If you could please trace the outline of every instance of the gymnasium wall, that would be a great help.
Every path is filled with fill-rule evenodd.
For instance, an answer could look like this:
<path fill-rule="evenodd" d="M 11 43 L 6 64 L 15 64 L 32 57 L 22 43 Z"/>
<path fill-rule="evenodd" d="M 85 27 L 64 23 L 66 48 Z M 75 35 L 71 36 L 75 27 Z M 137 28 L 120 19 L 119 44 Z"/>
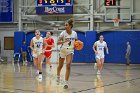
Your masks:
<path fill-rule="evenodd" d="M 131 45 L 131 57 L 130 57 L 132 65 L 133 64 L 140 64 L 140 58 L 138 54 L 140 52 L 139 45 L 140 47 L 140 42 L 137 41 L 140 41 L 140 32 L 138 31 L 113 31 L 107 32 L 97 33 L 94 31 L 90 31 L 85 33 L 85 38 L 83 35 L 79 34 L 79 38 L 83 38 L 85 40 L 81 40 L 84 42 L 84 47 L 82 51 L 76 51 L 74 57 L 74 62 L 95 62 L 95 57 L 92 47 L 95 41 L 98 40 L 99 36 L 102 34 L 103 34 L 106 42 L 107 42 L 109 50 L 109 55 L 106 55 L 105 60 L 106 63 L 120 63 L 125 64 L 126 62 L 125 56 L 126 50 L 127 47 L 126 42 L 129 41 Z"/>
<path fill-rule="evenodd" d="M 106 32 L 100 33 L 104 35 L 105 40 L 108 44 L 109 50 L 109 55 L 106 55 L 106 60 L 105 60 L 106 62 L 115 63 L 126 63 L 125 55 L 127 46 L 126 43 L 128 41 L 130 42 L 131 46 L 131 63 L 137 64 L 140 63 L 140 58 L 138 54 L 140 51 L 139 46 L 140 48 L 140 32 L 138 31 L 134 32 L 136 31 L 116 31 L 112 32 Z"/>
<path fill-rule="evenodd" d="M 4 37 L 14 37 L 14 31 L 8 31 L 10 30 L 6 31 L 0 31 L 0 35 L 1 45 L 1 52 L 0 56 L 5 57 L 9 58 L 7 60 L 7 61 L 11 61 L 13 56 L 13 50 L 4 50 Z"/>
<path fill-rule="evenodd" d="M 81 51 L 77 51 L 75 50 L 74 58 L 73 62 L 79 63 L 88 62 L 88 63 L 95 62 L 95 56 L 92 48 L 95 41 L 98 40 L 100 34 L 103 34 L 106 42 L 107 42 L 109 50 L 109 55 L 106 55 L 105 60 L 106 63 L 120 63 L 125 64 L 126 62 L 125 56 L 126 50 L 126 46 L 127 48 L 126 42 L 129 41 L 131 45 L 132 50 L 131 55 L 131 63 L 136 64 L 140 64 L 140 58 L 138 54 L 140 51 L 139 47 L 140 45 L 139 40 L 140 42 L 140 32 L 138 31 L 114 31 L 108 32 L 96 33 L 96 31 L 87 31 L 86 33 L 82 32 L 77 32 L 78 34 L 78 39 L 84 42 L 84 47 Z M 34 35 L 34 33 L 32 32 L 27 33 L 26 36 L 27 37 L 24 37 L 25 33 L 23 32 L 15 32 L 15 52 L 17 52 L 19 51 L 23 40 L 26 38 L 26 41 L 29 46 L 29 44 L 31 39 Z M 59 54 L 57 50 L 59 50 L 59 47 L 56 43 L 58 38 L 58 34 L 55 34 L 53 37 L 55 41 L 55 48 L 53 48 L 53 55 L 51 61 L 53 62 L 57 62 L 58 60 L 58 54 Z M 42 32 L 43 35 L 45 35 L 45 32 Z"/>

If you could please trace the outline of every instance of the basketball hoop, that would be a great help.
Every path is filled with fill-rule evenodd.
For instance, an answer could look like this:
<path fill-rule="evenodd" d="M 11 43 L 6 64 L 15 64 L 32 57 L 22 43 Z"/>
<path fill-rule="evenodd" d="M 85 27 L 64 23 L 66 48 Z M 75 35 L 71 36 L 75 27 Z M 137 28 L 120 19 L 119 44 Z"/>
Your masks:
<path fill-rule="evenodd" d="M 119 18 L 115 18 L 113 19 L 114 25 L 114 27 L 119 27 L 120 18 L 119 20 Z"/>

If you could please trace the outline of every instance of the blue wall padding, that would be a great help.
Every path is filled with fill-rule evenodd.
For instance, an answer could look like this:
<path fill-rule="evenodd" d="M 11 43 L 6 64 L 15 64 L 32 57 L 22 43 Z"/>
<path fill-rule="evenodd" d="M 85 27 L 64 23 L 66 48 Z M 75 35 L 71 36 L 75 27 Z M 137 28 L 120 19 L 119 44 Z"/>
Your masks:
<path fill-rule="evenodd" d="M 75 50 L 73 60 L 73 62 L 85 62 L 85 54 L 84 49 L 85 51 L 85 45 L 84 45 L 83 49 L 79 51 Z M 77 32 L 78 40 L 81 40 L 84 44 L 86 43 L 85 34 L 84 32 Z"/>
<path fill-rule="evenodd" d="M 23 32 L 14 32 L 14 53 L 20 53 L 21 47 L 22 44 L 25 39 L 25 33 Z"/>
<path fill-rule="evenodd" d="M 105 62 L 110 63 L 120 63 L 125 64 L 126 62 L 125 56 L 126 50 L 126 46 L 127 48 L 126 42 L 129 41 L 131 45 L 132 50 L 131 53 L 131 63 L 134 64 L 140 64 L 140 55 L 137 53 L 140 53 L 140 31 L 110 31 L 99 33 L 101 34 L 96 33 L 96 31 L 87 31 L 86 33 L 82 32 L 77 32 L 78 36 L 78 39 L 84 42 L 84 48 L 80 51 L 75 50 L 74 58 L 73 62 L 87 62 L 92 63 L 90 62 L 95 62 L 95 56 L 92 48 L 95 41 L 97 41 L 99 39 L 99 35 L 103 34 L 106 42 L 107 42 L 109 50 L 109 55 L 106 55 L 106 52 L 105 55 Z M 28 32 L 25 36 L 25 33 L 23 32 L 15 32 L 14 35 L 14 53 L 20 52 L 20 49 L 23 41 L 26 40 L 27 45 L 31 45 L 30 44 L 31 39 L 34 37 L 34 32 Z M 41 32 L 41 33 L 43 36 L 43 38 L 46 34 L 46 32 Z"/>
<path fill-rule="evenodd" d="M 85 52 L 85 62 L 95 62 L 95 58 L 93 50 L 93 45 L 96 40 L 96 32 L 94 31 L 87 31 L 86 34 L 86 44 L 84 52 Z"/>
<path fill-rule="evenodd" d="M 109 55 L 106 55 L 106 57 L 105 62 L 116 63 L 126 63 L 125 55 L 126 51 L 126 46 L 127 48 L 126 42 L 128 41 L 130 42 L 132 51 L 131 52 L 131 62 L 132 64 L 136 64 L 140 63 L 140 58 L 138 54 L 140 51 L 139 47 L 140 45 L 140 32 L 137 31 L 133 32 L 135 31 L 116 31 L 112 32 L 106 32 L 100 33 L 104 35 L 105 39 L 106 43 L 107 42 L 109 49 Z"/>

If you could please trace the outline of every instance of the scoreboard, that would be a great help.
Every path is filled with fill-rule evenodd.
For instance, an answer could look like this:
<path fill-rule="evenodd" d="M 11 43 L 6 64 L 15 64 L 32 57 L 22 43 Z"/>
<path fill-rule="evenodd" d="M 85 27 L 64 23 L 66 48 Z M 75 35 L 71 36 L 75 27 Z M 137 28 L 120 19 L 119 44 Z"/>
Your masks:
<path fill-rule="evenodd" d="M 105 6 L 116 6 L 116 0 L 105 0 L 104 2 Z"/>
<path fill-rule="evenodd" d="M 40 14 L 38 15 L 43 14 L 72 14 L 73 12 L 73 0 L 37 0 L 36 14 Z"/>
<path fill-rule="evenodd" d="M 72 0 L 37 0 L 38 7 L 39 6 L 52 5 L 72 5 Z"/>

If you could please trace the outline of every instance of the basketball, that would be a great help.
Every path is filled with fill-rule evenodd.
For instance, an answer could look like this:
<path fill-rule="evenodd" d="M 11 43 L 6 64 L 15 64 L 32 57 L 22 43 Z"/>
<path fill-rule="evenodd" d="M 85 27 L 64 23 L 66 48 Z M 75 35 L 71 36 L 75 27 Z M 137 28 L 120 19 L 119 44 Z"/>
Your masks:
<path fill-rule="evenodd" d="M 82 41 L 78 40 L 74 42 L 74 46 L 76 50 L 81 50 L 82 49 L 84 45 Z"/>

